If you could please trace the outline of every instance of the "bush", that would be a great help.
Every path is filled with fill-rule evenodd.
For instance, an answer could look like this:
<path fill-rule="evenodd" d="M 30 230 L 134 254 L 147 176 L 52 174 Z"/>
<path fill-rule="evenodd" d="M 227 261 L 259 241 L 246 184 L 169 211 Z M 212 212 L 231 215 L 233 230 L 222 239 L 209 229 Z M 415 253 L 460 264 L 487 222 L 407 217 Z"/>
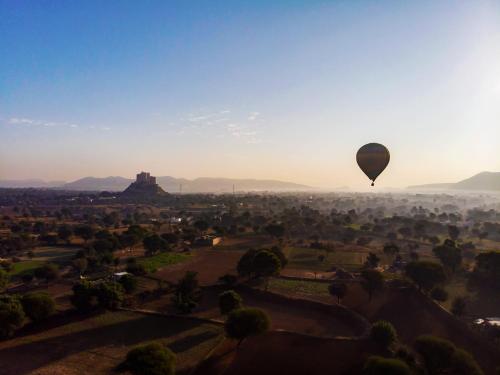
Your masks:
<path fill-rule="evenodd" d="M 378 321 L 372 325 L 370 335 L 371 339 L 377 343 L 385 348 L 387 348 L 393 344 L 397 339 L 397 335 L 396 331 L 394 327 L 390 322 L 384 321 Z"/>
<path fill-rule="evenodd" d="M 56 264 L 48 263 L 39 268 L 35 269 L 34 274 L 37 279 L 45 279 L 47 283 L 56 279 L 59 277 L 59 269 L 57 265 Z"/>
<path fill-rule="evenodd" d="M 120 306 L 123 300 L 124 289 L 120 283 L 114 282 L 104 282 L 99 284 L 95 290 L 99 306 L 108 309 L 115 309 Z"/>
<path fill-rule="evenodd" d="M 363 369 L 363 375 L 410 375 L 411 373 L 410 369 L 406 363 L 398 359 L 393 359 L 385 358 L 377 356 L 370 356 L 367 360 Z"/>
<path fill-rule="evenodd" d="M 117 368 L 121 371 L 129 371 L 135 375 L 174 375 L 175 371 L 175 356 L 170 350 L 160 343 L 150 343 L 150 344 L 139 346 L 128 352 L 125 361 Z"/>
<path fill-rule="evenodd" d="M 125 292 L 125 293 L 130 294 L 136 291 L 137 290 L 138 282 L 135 276 L 131 275 L 123 275 L 119 280 L 119 282 L 122 286 Z"/>
<path fill-rule="evenodd" d="M 226 315 L 233 311 L 242 307 L 242 299 L 240 295 L 233 290 L 229 290 L 224 292 L 219 295 L 219 305 L 221 314 Z"/>
<path fill-rule="evenodd" d="M 437 286 L 438 287 L 434 287 L 431 292 L 431 297 L 435 300 L 441 302 L 445 302 L 448 298 L 448 294 L 444 288 Z"/>
<path fill-rule="evenodd" d="M 54 313 L 55 309 L 55 305 L 54 301 L 51 296 L 46 293 L 36 292 L 32 292 L 34 293 L 29 293 L 23 296 L 21 301 L 25 314 L 34 322 L 38 322 L 44 320 Z"/>
<path fill-rule="evenodd" d="M 83 312 L 88 311 L 94 307 L 96 303 L 96 298 L 94 289 L 90 283 L 86 281 L 82 281 L 82 282 L 75 284 L 72 289 L 74 294 L 71 297 L 71 302 L 74 307 L 79 311 Z"/>
<path fill-rule="evenodd" d="M 0 337 L 5 338 L 12 336 L 16 329 L 20 328 L 24 321 L 25 316 L 24 311 L 21 304 L 19 300 L 16 296 L 6 295 L 0 295 Z"/>
<path fill-rule="evenodd" d="M 268 315 L 262 310 L 255 308 L 244 308 L 235 310 L 230 313 L 225 324 L 226 335 L 230 338 L 239 340 L 238 347 L 243 340 L 249 336 L 260 334 L 265 332 L 269 329 L 270 323 Z"/>
<path fill-rule="evenodd" d="M 415 348 L 420 355 L 422 356 L 425 367 L 430 374 L 436 374 L 444 372 L 450 368 L 456 347 L 449 341 L 430 335 L 425 335 L 417 338 L 415 342 Z"/>
<path fill-rule="evenodd" d="M 466 301 L 465 297 L 461 297 L 459 296 L 454 299 L 452 303 L 451 310 L 451 311 L 455 316 L 460 317 L 464 315 L 466 308 Z"/>

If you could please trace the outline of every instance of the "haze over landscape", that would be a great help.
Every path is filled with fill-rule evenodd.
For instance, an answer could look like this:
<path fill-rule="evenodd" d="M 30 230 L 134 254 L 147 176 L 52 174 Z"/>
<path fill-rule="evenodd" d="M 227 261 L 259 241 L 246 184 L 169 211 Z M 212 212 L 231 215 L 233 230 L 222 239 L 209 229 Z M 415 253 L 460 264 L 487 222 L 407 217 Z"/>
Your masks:
<path fill-rule="evenodd" d="M 192 179 L 205 176 L 233 178 L 282 180 L 321 188 L 366 188 L 366 178 L 357 168 L 354 157 L 359 146 L 372 141 L 382 141 L 391 151 L 391 163 L 376 185 L 381 188 L 459 181 L 483 171 L 499 171 L 500 123 L 500 3 L 486 0 L 470 2 L 434 1 L 402 2 L 291 1 L 270 3 L 262 1 L 225 3 L 172 1 L 155 3 L 90 1 L 61 3 L 0 1 L 0 180 L 42 179 L 48 181 L 73 181 L 83 177 L 132 176 L 143 168 L 159 176 L 174 176 Z"/>

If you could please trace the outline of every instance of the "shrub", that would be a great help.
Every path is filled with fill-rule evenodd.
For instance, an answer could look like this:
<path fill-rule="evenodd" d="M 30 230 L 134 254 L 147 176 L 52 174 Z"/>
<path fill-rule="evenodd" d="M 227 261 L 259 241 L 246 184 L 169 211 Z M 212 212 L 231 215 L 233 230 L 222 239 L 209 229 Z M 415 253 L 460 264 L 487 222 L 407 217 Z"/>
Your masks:
<path fill-rule="evenodd" d="M 135 276 L 131 275 L 123 275 L 119 280 L 119 282 L 122 286 L 125 292 L 125 293 L 130 294 L 136 291 L 137 290 L 138 282 Z"/>
<path fill-rule="evenodd" d="M 453 300 L 451 308 L 451 312 L 456 316 L 459 317 L 464 315 L 466 308 L 466 301 L 465 297 L 462 297 L 458 296 Z"/>
<path fill-rule="evenodd" d="M 145 345 L 139 346 L 128 352 L 125 361 L 117 368 L 121 371 L 128 371 L 135 375 L 174 375 L 175 371 L 175 356 L 173 352 L 160 343 L 151 343 Z"/>
<path fill-rule="evenodd" d="M 445 371 L 450 367 L 452 358 L 456 349 L 452 343 L 446 340 L 430 335 L 425 335 L 417 338 L 415 344 L 415 348 L 420 355 L 422 356 L 424 364 L 429 374 L 437 374 Z"/>
<path fill-rule="evenodd" d="M 370 356 L 367 360 L 363 369 L 363 375 L 410 375 L 411 373 L 410 369 L 406 363 L 398 359 L 393 359 L 385 358 L 377 356 Z"/>
<path fill-rule="evenodd" d="M 25 316 L 24 311 L 21 304 L 19 300 L 16 296 L 6 295 L 0 295 L 0 337 L 5 338 L 12 336 L 16 329 L 20 328 L 24 321 Z"/>
<path fill-rule="evenodd" d="M 265 332 L 269 329 L 270 323 L 268 315 L 262 310 L 255 308 L 244 308 L 235 310 L 230 313 L 225 324 L 226 335 L 231 338 L 239 340 L 238 347 L 244 339 L 250 336 L 260 334 Z"/>
<path fill-rule="evenodd" d="M 226 315 L 233 311 L 242 307 L 242 299 L 240 295 L 233 290 L 229 290 L 224 292 L 219 295 L 219 305 L 221 314 Z"/>
<path fill-rule="evenodd" d="M 431 292 L 431 297 L 435 300 L 441 302 L 445 302 L 448 298 L 448 294 L 444 288 L 437 286 L 438 287 L 434 287 Z"/>
<path fill-rule="evenodd" d="M 115 309 L 120 306 L 123 300 L 124 289 L 120 283 L 114 282 L 104 282 L 99 284 L 95 290 L 99 306 L 108 309 Z"/>
<path fill-rule="evenodd" d="M 45 279 L 47 283 L 58 278 L 59 276 L 59 269 L 57 265 L 56 264 L 48 263 L 39 268 L 35 269 L 34 274 L 37 279 Z"/>
<path fill-rule="evenodd" d="M 86 281 L 82 281 L 74 285 L 72 289 L 74 294 L 71 297 L 71 302 L 74 307 L 78 310 L 82 312 L 88 311 L 93 308 L 96 303 L 96 298 L 94 289 L 90 283 Z"/>
<path fill-rule="evenodd" d="M 46 293 L 36 292 L 32 292 L 34 293 L 29 293 L 23 296 L 21 301 L 25 314 L 34 322 L 38 322 L 44 320 L 49 316 L 54 313 L 55 309 L 55 305 L 54 301 L 51 296 Z"/>
<path fill-rule="evenodd" d="M 387 348 L 393 344 L 397 339 L 397 335 L 396 331 L 394 327 L 390 322 L 384 321 L 378 321 L 372 325 L 371 329 L 370 334 L 371 339 L 377 343 L 385 348 Z"/>

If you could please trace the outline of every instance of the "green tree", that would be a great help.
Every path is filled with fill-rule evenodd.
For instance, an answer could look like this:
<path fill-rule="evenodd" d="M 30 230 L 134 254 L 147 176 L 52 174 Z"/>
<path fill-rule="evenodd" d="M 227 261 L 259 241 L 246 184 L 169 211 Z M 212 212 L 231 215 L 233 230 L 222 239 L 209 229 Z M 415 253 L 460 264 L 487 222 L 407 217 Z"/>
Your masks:
<path fill-rule="evenodd" d="M 242 299 L 239 294 L 232 290 L 229 290 L 224 292 L 219 295 L 219 303 L 220 311 L 222 315 L 226 315 L 233 311 L 242 307 Z"/>
<path fill-rule="evenodd" d="M 121 277 L 118 282 L 121 284 L 125 292 L 125 293 L 130 294 L 136 291 L 137 290 L 138 282 L 136 277 L 128 274 Z"/>
<path fill-rule="evenodd" d="M 72 304 L 77 310 L 81 312 L 85 312 L 91 310 L 96 304 L 96 296 L 95 291 L 91 284 L 87 281 L 83 281 L 74 285 L 72 289 L 73 293 L 70 300 Z"/>
<path fill-rule="evenodd" d="M 153 255 L 158 252 L 160 251 L 164 251 L 168 250 L 168 243 L 158 235 L 157 234 L 153 234 L 143 239 L 143 244 L 147 255 Z"/>
<path fill-rule="evenodd" d="M 34 274 L 37 279 L 44 279 L 48 283 L 58 278 L 59 278 L 60 272 L 59 273 L 59 268 L 56 264 L 52 263 L 48 263 L 34 270 Z"/>
<path fill-rule="evenodd" d="M 361 284 L 364 289 L 368 294 L 370 302 L 374 293 L 380 290 L 384 287 L 384 279 L 382 273 L 378 271 L 370 269 L 366 269 L 361 272 L 362 281 Z"/>
<path fill-rule="evenodd" d="M 73 232 L 72 228 L 68 225 L 60 225 L 58 229 L 58 236 L 62 241 L 69 242 L 70 239 L 73 234 Z"/>
<path fill-rule="evenodd" d="M 0 291 L 4 291 L 6 288 L 10 280 L 10 278 L 9 274 L 5 270 L 0 268 Z"/>
<path fill-rule="evenodd" d="M 369 254 L 366 259 L 365 263 L 367 267 L 372 268 L 377 268 L 380 261 L 380 259 L 375 253 L 369 252 Z"/>
<path fill-rule="evenodd" d="M 123 300 L 124 294 L 124 290 L 121 284 L 116 282 L 103 282 L 98 285 L 95 290 L 99 306 L 103 308 L 110 309 L 115 309 L 120 306 Z"/>
<path fill-rule="evenodd" d="M 456 296 L 452 302 L 451 311 L 455 316 L 459 317 L 463 316 L 466 310 L 466 298 L 461 296 Z"/>
<path fill-rule="evenodd" d="M 415 342 L 415 348 L 422 358 L 425 368 L 429 375 L 447 374 L 468 375 L 482 375 L 483 373 L 472 356 L 462 349 L 457 348 L 454 344 L 447 340 L 430 335 L 424 335 L 417 338 Z"/>
<path fill-rule="evenodd" d="M 245 277 L 249 277 L 253 275 L 254 271 L 253 262 L 255 257 L 258 252 L 259 251 L 254 249 L 250 249 L 246 252 L 245 252 L 239 260 L 237 266 L 237 271 L 240 276 Z"/>
<path fill-rule="evenodd" d="M 202 292 L 198 282 L 197 272 L 187 271 L 184 277 L 180 279 L 175 287 L 174 294 L 172 300 L 178 310 L 183 313 L 188 313 L 192 311 L 198 304 L 202 296 Z"/>
<path fill-rule="evenodd" d="M 399 359 L 385 358 L 377 356 L 370 356 L 365 363 L 362 374 L 365 375 L 410 375 L 411 371 L 407 364 Z"/>
<path fill-rule="evenodd" d="M 34 292 L 26 294 L 22 297 L 21 301 L 25 314 L 34 322 L 38 322 L 44 320 L 54 313 L 55 309 L 55 302 L 49 294 L 40 292 Z"/>
<path fill-rule="evenodd" d="M 117 367 L 119 371 L 128 371 L 135 375 L 174 375 L 176 358 L 173 352 L 163 345 L 159 343 L 151 343 L 145 345 L 139 346 L 128 352 L 125 361 Z"/>
<path fill-rule="evenodd" d="M 262 310 L 254 308 L 243 308 L 241 309 L 235 310 L 230 313 L 226 321 L 225 326 L 226 335 L 230 338 L 238 340 L 238 347 L 244 339 L 250 336 L 265 333 L 269 328 L 270 324 L 270 320 L 267 314 Z"/>
<path fill-rule="evenodd" d="M 23 323 L 25 318 L 25 314 L 21 304 L 17 296 L 7 295 L 0 295 L 0 337 L 5 338 L 12 336 L 16 329 L 20 328 Z"/>
<path fill-rule="evenodd" d="M 278 257 L 274 254 L 266 250 L 262 250 L 257 253 L 253 261 L 253 271 L 257 277 L 262 277 L 267 278 L 271 276 L 279 274 L 281 267 L 281 263 Z"/>
<path fill-rule="evenodd" d="M 434 248 L 433 252 L 438 259 L 440 260 L 443 265 L 448 268 L 453 272 L 460 266 L 462 262 L 462 258 L 461 249 L 457 247 L 454 241 L 446 239 L 443 244 Z"/>
<path fill-rule="evenodd" d="M 435 300 L 441 302 L 445 302 L 448 298 L 448 294 L 445 289 L 439 286 L 437 286 L 433 288 L 431 292 L 431 297 Z"/>
<path fill-rule="evenodd" d="M 83 239 L 87 244 L 88 240 L 92 239 L 94 235 L 94 230 L 92 226 L 88 225 L 79 225 L 74 228 L 74 234 L 79 237 Z"/>
<path fill-rule="evenodd" d="M 328 289 L 331 296 L 337 297 L 338 304 L 340 304 L 342 299 L 344 298 L 347 293 L 347 286 L 344 282 L 335 281 L 330 284 Z"/>
<path fill-rule="evenodd" d="M 371 328 L 370 335 L 371 339 L 383 347 L 386 348 L 390 347 L 397 339 L 397 334 L 395 329 L 393 325 L 389 322 L 381 320 L 373 324 Z"/>
<path fill-rule="evenodd" d="M 405 273 L 417 286 L 421 290 L 428 292 L 437 285 L 442 283 L 446 280 L 446 276 L 443 267 L 439 264 L 434 262 L 426 261 L 418 261 L 416 262 L 411 262 L 406 266 Z"/>

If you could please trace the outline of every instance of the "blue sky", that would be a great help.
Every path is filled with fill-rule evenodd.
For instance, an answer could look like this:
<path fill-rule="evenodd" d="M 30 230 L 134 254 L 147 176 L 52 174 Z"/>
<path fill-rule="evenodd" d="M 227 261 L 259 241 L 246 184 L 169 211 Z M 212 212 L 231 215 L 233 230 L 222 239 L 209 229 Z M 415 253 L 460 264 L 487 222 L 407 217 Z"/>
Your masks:
<path fill-rule="evenodd" d="M 0 1 L 0 178 L 37 178 L 70 180 L 85 176 L 133 175 L 140 170 L 149 170 L 154 174 L 181 177 L 217 176 L 283 179 L 325 187 L 366 185 L 366 180 L 355 164 L 355 152 L 362 144 L 376 140 L 388 146 L 393 160 L 379 182 L 382 187 L 461 179 L 483 170 L 500 170 L 500 2 L 496 1 L 175 1 Z"/>

